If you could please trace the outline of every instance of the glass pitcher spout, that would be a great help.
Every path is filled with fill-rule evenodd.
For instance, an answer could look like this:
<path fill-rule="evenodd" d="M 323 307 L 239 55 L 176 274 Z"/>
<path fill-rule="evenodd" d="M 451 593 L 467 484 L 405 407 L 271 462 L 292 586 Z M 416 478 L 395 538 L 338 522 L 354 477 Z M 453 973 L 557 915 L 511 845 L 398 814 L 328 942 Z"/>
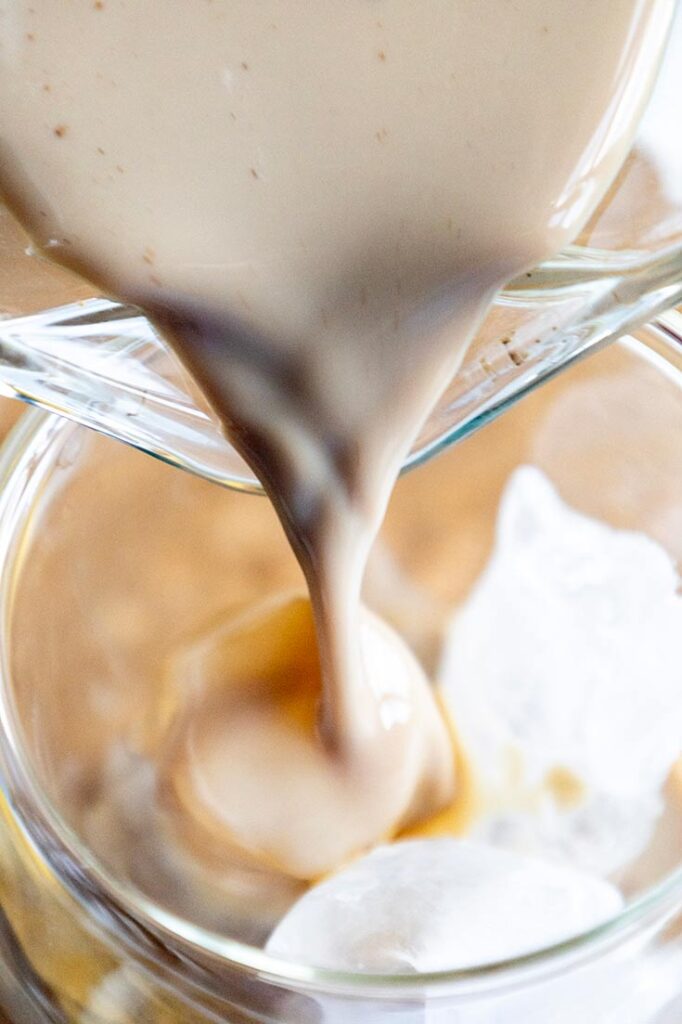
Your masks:
<path fill-rule="evenodd" d="M 138 309 L 105 299 L 90 299 L 36 314 L 0 320 L 0 392 L 68 418 L 135 447 L 162 460 L 220 484 L 258 494 L 262 486 L 222 433 L 220 425 L 182 366 Z M 639 263 L 623 264 L 595 274 L 595 267 L 582 268 L 569 256 L 544 266 L 503 292 L 457 374 L 424 427 L 403 467 L 413 467 L 486 424 L 530 390 L 576 360 L 682 301 L 682 255 L 677 248 Z M 679 334 L 679 315 L 672 328 Z"/>
<path fill-rule="evenodd" d="M 405 469 L 418 464 L 493 419 L 531 389 L 583 356 L 682 303 L 682 144 L 677 126 L 682 85 L 682 0 L 677 1 L 665 57 L 631 151 L 609 193 L 572 247 L 515 281 L 500 293 L 457 374 L 428 419 L 405 462 Z M 62 415 L 136 447 L 160 459 L 227 486 L 260 494 L 261 488 L 253 473 L 223 436 L 219 422 L 183 368 L 138 309 L 101 298 L 84 298 L 64 271 L 39 259 L 17 234 L 15 225 L 8 233 L 14 244 L 0 247 L 0 337 L 0 392 Z M 25 316 L 13 314 L 52 305 L 67 296 L 83 300 Z M 13 288 L 19 278 L 31 283 L 28 294 L 14 303 Z M 3 319 L 2 306 L 10 298 L 12 313 Z M 0 205 L 0 219 L 6 228 L 7 214 Z M 673 332 L 680 336 L 679 321 L 673 318 Z"/>

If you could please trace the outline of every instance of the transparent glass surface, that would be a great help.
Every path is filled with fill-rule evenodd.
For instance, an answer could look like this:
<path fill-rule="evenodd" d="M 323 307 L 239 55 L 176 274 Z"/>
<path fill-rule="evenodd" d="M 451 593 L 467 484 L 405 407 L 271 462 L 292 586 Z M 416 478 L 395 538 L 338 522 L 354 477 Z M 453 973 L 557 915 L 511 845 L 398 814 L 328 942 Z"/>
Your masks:
<path fill-rule="evenodd" d="M 498 298 L 460 370 L 414 444 L 406 465 L 413 465 L 480 426 L 515 398 L 583 355 L 682 301 L 682 138 L 679 131 L 679 98 L 682 94 L 682 2 L 678 4 L 667 55 L 633 149 L 620 174 L 595 216 L 572 248 L 510 284 Z M 240 489 L 259 490 L 259 483 L 222 436 L 219 426 L 182 369 L 138 311 L 96 297 L 88 286 L 36 257 L 6 212 L 0 214 L 0 309 L 6 313 L 0 324 L 0 392 L 57 412 L 212 480 Z"/>
<path fill-rule="evenodd" d="M 587 935 L 515 961 L 436 975 L 382 976 L 325 971 L 271 957 L 262 950 L 268 909 L 250 888 L 234 885 L 225 911 L 225 888 L 207 873 L 189 896 L 156 858 L 157 820 L 144 792 L 135 794 L 135 757 L 154 750 L 163 724 L 164 665 L 209 623 L 300 582 L 298 572 L 267 501 L 214 487 L 56 417 L 34 412 L 23 420 L 4 450 L 0 467 L 0 626 L 2 798 L 0 802 L 0 942 L 4 999 L 16 1020 L 103 1024 L 219 1021 L 279 1024 L 362 1021 L 397 1024 L 611 1024 L 669 1024 L 679 1019 L 682 970 L 682 775 L 674 771 L 665 790 L 665 812 L 647 850 L 618 874 L 627 901 L 624 912 Z M 440 623 L 463 601 L 489 556 L 497 502 L 508 476 L 518 464 L 535 464 L 547 474 L 570 505 L 615 526 L 645 531 L 666 549 L 679 567 L 682 551 L 682 347 L 670 330 L 650 327 L 573 367 L 480 432 L 400 480 L 371 571 L 366 599 L 403 633 L 430 672 L 435 664 Z M 106 788 L 113 751 L 126 786 L 117 805 Z"/>

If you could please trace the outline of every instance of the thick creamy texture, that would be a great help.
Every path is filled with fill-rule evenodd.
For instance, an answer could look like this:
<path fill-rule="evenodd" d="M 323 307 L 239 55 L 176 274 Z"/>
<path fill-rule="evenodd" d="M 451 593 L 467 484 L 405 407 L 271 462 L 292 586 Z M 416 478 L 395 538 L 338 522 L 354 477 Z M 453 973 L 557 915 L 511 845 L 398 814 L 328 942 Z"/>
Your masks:
<path fill-rule="evenodd" d="M 353 827 L 340 827 L 323 863 L 301 863 L 295 835 L 264 784 L 260 810 L 272 858 L 296 876 L 327 869 L 450 799 L 455 784 L 450 740 L 424 677 L 400 671 L 376 684 L 377 665 L 362 654 L 360 593 L 365 563 L 404 453 L 451 375 L 498 286 L 563 246 L 579 233 L 624 160 L 653 77 L 674 5 L 671 0 L 435 0 L 327 0 L 314 4 L 242 0 L 184 5 L 81 0 L 0 2 L 0 183 L 35 240 L 52 258 L 76 267 L 111 293 L 142 304 L 179 352 L 268 490 L 308 580 L 322 665 L 318 725 L 285 768 L 315 816 L 318 781 L 312 768 L 322 757 L 336 781 L 325 801 L 329 819 L 343 821 L 342 804 L 353 808 Z M 278 743 L 280 718 L 270 709 L 244 722 L 261 748 Z M 237 751 L 220 769 L 238 781 L 246 764 Z M 196 741 L 188 751 L 206 770 L 210 754 Z"/>
<path fill-rule="evenodd" d="M 306 884 L 266 873 L 233 857 L 215 820 L 204 821 L 197 799 L 185 813 L 167 814 L 168 752 L 166 720 L 169 684 L 187 677 L 180 661 L 203 661 L 200 682 L 220 681 L 220 667 L 208 672 L 205 657 L 227 651 L 212 640 L 238 630 L 240 609 L 261 607 L 274 594 L 301 590 L 302 579 L 269 502 L 221 489 L 85 431 L 69 431 L 64 451 L 24 559 L 7 643 L 18 714 L 29 758 L 51 803 L 102 866 L 159 905 L 203 927 L 250 942 L 262 943 Z M 399 480 L 381 535 L 383 558 L 370 562 L 368 598 L 374 610 L 428 657 L 434 632 L 464 602 L 492 554 L 493 532 L 501 494 L 518 462 L 534 462 L 553 477 L 566 502 L 621 529 L 648 530 L 677 560 L 682 554 L 678 481 L 682 475 L 682 404 L 677 383 L 639 353 L 619 344 L 570 369 L 470 440 Z M 617 878 L 628 896 L 641 893 L 676 868 L 682 849 L 682 775 L 666 794 L 666 822 L 642 859 Z M 420 835 L 459 835 L 478 826 L 486 810 L 475 797 L 469 821 L 458 797 L 459 821 L 440 815 L 420 827 Z M 291 653 L 314 669 L 307 624 L 307 645 Z M 176 695 L 187 705 L 197 698 L 185 688 Z M 44 921 L 36 914 L 35 936 L 44 936 Z M 180 770 L 181 798 L 190 790 Z M 251 648 L 251 664 L 265 652 Z M 300 672 L 291 685 L 300 693 Z"/>

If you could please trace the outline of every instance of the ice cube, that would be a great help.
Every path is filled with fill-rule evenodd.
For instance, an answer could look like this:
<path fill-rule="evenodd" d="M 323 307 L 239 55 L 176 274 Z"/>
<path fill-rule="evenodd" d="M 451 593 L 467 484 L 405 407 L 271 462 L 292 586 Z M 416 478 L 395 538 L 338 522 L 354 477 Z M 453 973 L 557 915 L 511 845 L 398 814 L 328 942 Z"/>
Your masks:
<path fill-rule="evenodd" d="M 447 639 L 440 679 L 487 811 L 479 822 L 477 835 L 527 851 L 565 855 L 571 862 L 607 874 L 636 856 L 647 843 L 662 805 L 660 790 L 682 748 L 682 598 L 677 594 L 678 578 L 670 558 L 660 546 L 642 534 L 616 529 L 580 514 L 563 503 L 547 478 L 537 469 L 523 466 L 511 476 L 500 506 L 495 547 L 490 562 L 464 606 L 456 613 Z"/>
<path fill-rule="evenodd" d="M 582 872 L 469 841 L 444 838 L 400 842 L 379 848 L 307 892 L 287 914 L 273 932 L 266 946 L 269 953 L 302 963 L 332 969 L 384 973 L 415 973 L 473 967 L 521 955 L 559 942 L 594 927 L 619 912 L 623 900 L 615 886 Z"/>

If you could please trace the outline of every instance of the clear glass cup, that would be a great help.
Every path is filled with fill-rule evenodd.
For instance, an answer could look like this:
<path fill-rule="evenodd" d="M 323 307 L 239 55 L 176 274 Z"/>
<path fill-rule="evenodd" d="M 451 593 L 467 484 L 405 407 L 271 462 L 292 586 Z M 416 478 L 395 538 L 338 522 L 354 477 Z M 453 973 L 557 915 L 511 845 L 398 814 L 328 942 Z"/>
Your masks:
<path fill-rule="evenodd" d="M 189 914 L 165 879 L 136 874 L 116 852 L 117 828 L 109 845 L 95 847 L 72 794 L 90 807 L 104 749 L 119 743 L 147 744 L 157 725 L 159 664 L 207 619 L 298 581 L 297 570 L 266 500 L 213 487 L 54 416 L 35 411 L 22 418 L 0 457 L 0 816 L 0 990 L 7 1012 L 20 1024 L 46 1021 L 73 1024 L 185 1024 L 225 1021 L 235 1024 L 309 1024 L 363 1021 L 381 1024 L 673 1024 L 682 1019 L 682 777 L 671 778 L 671 830 L 626 885 L 628 900 L 624 912 L 588 934 L 512 962 L 436 975 L 380 976 L 334 973 L 272 958 L 262 948 Z M 460 603 L 489 555 L 497 497 L 510 472 L 520 463 L 536 463 L 552 478 L 569 504 L 620 527 L 642 529 L 664 546 L 679 565 L 682 554 L 682 334 L 679 317 L 666 328 L 649 327 L 575 366 L 482 431 L 400 480 L 382 535 L 381 562 L 390 586 L 373 590 L 367 599 L 400 626 L 427 664 L 432 657 L 434 613 Z M 153 834 L 152 818 L 142 822 L 142 840 Z"/>
<path fill-rule="evenodd" d="M 526 391 L 583 355 L 682 301 L 682 137 L 677 129 L 682 88 L 682 2 L 678 4 L 664 65 L 629 158 L 603 203 L 574 246 L 512 283 L 500 295 L 461 368 L 419 436 L 406 463 L 412 465 L 477 428 Z M 253 474 L 223 438 L 218 423 L 182 369 L 138 311 L 92 295 L 86 287 L 25 252 L 26 244 L 0 213 L 0 228 L 7 227 L 7 241 L 0 240 L 0 308 L 7 316 L 0 324 L 0 392 L 48 408 L 206 477 L 240 489 L 261 489 Z M 33 261 L 22 276 L 19 264 Z M 30 284 L 16 282 L 27 276 Z"/>

